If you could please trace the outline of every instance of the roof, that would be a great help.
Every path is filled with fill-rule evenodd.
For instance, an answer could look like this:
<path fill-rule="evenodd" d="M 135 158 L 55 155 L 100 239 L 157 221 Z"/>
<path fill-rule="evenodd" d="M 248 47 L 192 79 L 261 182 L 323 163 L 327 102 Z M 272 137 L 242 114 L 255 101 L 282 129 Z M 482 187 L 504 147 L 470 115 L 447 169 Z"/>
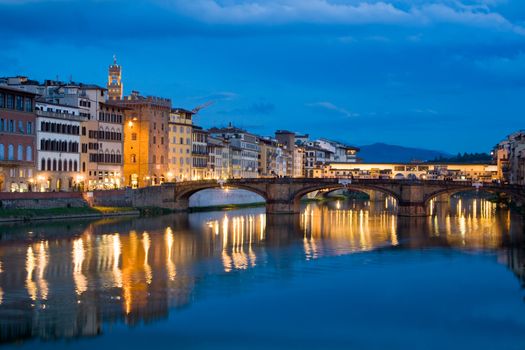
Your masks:
<path fill-rule="evenodd" d="M 194 113 L 195 115 L 195 112 L 182 108 L 172 108 L 171 112 L 174 113 L 188 113 L 193 115 Z"/>
<path fill-rule="evenodd" d="M 38 96 L 38 94 L 34 93 L 24 90 L 11 87 L 2 85 L 0 85 L 0 90 L 3 90 L 8 92 L 19 93 L 32 96 Z"/>

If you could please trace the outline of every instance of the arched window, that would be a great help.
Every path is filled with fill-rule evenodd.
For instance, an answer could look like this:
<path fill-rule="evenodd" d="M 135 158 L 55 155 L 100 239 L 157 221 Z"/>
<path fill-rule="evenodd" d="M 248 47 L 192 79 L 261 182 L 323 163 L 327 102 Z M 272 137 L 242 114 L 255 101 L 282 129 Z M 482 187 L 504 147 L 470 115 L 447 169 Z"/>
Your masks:
<path fill-rule="evenodd" d="M 45 141 L 43 138 L 41 141 L 40 148 L 41 150 L 45 150 Z"/>
<path fill-rule="evenodd" d="M 73 171 L 72 162 L 72 160 L 69 160 L 69 170 L 70 172 Z"/>
<path fill-rule="evenodd" d="M 39 170 L 44 171 L 46 170 L 46 161 L 44 157 L 41 161 L 41 169 Z"/>
<path fill-rule="evenodd" d="M 47 159 L 47 170 L 50 171 L 52 170 L 51 165 L 51 159 Z"/>
<path fill-rule="evenodd" d="M 62 162 L 59 158 L 58 163 L 58 171 L 62 171 Z"/>
<path fill-rule="evenodd" d="M 56 159 L 53 159 L 53 169 L 52 167 L 53 171 L 55 171 L 57 170 L 57 163 Z"/>
<path fill-rule="evenodd" d="M 20 143 L 17 148 L 17 160 L 22 161 L 24 160 L 23 153 L 23 147 Z"/>
<path fill-rule="evenodd" d="M 4 144 L 0 144 L 0 160 L 4 160 L 5 158 L 5 148 Z"/>
<path fill-rule="evenodd" d="M 74 171 L 76 172 L 78 168 L 76 159 L 74 162 Z"/>
<path fill-rule="evenodd" d="M 32 148 L 31 146 L 27 146 L 26 149 L 26 161 L 30 161 L 34 160 L 32 158 L 33 153 L 32 155 Z"/>

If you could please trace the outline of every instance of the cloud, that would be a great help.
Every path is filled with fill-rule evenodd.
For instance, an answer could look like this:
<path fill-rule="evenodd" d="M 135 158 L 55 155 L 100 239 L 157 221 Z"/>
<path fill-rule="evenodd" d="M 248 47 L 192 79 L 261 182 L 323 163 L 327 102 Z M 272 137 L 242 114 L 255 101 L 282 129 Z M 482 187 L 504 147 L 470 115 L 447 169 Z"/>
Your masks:
<path fill-rule="evenodd" d="M 212 101 L 231 101 L 236 99 L 240 96 L 237 93 L 228 91 L 221 91 L 219 92 L 214 92 L 207 95 L 195 96 L 188 98 L 191 99 L 195 100 Z"/>
<path fill-rule="evenodd" d="M 433 24 L 448 23 L 510 31 L 520 35 L 525 35 L 525 28 L 506 19 L 503 15 L 492 11 L 492 7 L 500 3 L 499 1 L 477 1 L 469 4 L 459 1 L 448 0 L 436 1 L 358 1 L 302 0 L 263 0 L 239 1 L 195 0 L 189 2 L 185 0 L 158 0 L 158 2 L 178 13 L 209 24 L 256 24 L 269 25 L 298 23 L 335 25 L 386 24 L 394 24 L 404 26 L 425 26 Z"/>
<path fill-rule="evenodd" d="M 525 79 L 525 53 L 520 53 L 516 55 L 508 57 L 502 56 L 488 57 L 483 59 L 479 59 L 474 62 L 476 68 L 486 73 L 498 78 L 515 80 L 516 79 Z"/>
<path fill-rule="evenodd" d="M 257 102 L 259 103 L 254 103 L 247 107 L 241 108 L 236 108 L 231 110 L 225 111 L 220 111 L 219 114 L 238 115 L 242 116 L 249 115 L 267 115 L 272 113 L 275 109 L 275 105 L 271 103 L 265 102 Z"/>
<path fill-rule="evenodd" d="M 320 102 L 310 103 L 306 104 L 306 106 L 326 112 L 328 112 L 327 111 L 332 113 L 341 115 L 348 118 L 353 117 L 359 116 L 359 114 L 358 113 L 354 113 L 344 108 L 334 105 L 333 103 L 324 101 L 325 102 Z"/>

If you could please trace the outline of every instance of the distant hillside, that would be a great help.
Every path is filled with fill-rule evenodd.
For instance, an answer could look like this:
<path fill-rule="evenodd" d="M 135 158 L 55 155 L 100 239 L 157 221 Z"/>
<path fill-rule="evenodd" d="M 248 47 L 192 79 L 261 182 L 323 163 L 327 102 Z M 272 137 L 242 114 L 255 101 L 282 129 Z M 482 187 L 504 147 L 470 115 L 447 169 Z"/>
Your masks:
<path fill-rule="evenodd" d="M 441 157 L 447 158 L 452 156 L 450 154 L 439 151 L 406 147 L 381 143 L 376 143 L 369 145 L 361 146 L 358 156 L 365 162 L 369 163 L 378 162 L 409 162 L 417 160 L 420 161 L 431 161 Z"/>

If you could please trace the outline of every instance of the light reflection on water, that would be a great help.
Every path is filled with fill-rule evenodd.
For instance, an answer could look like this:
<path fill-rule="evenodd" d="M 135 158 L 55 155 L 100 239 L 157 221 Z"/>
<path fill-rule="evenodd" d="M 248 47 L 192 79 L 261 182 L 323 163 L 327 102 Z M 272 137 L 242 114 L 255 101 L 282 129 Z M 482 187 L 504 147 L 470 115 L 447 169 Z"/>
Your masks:
<path fill-rule="evenodd" d="M 338 200 L 323 205 L 307 204 L 299 216 L 266 216 L 263 208 L 236 211 L 170 215 L 158 218 L 116 219 L 85 223 L 72 223 L 0 228 L 0 343 L 32 338 L 53 339 L 100 335 L 105 324 L 120 323 L 134 324 L 164 319 L 175 309 L 188 306 L 215 292 L 207 288 L 220 290 L 221 282 L 207 281 L 238 273 L 240 277 L 259 268 L 263 273 L 262 281 L 269 276 L 287 276 L 291 265 L 327 257 L 374 251 L 396 251 L 437 248 L 495 252 L 500 263 L 508 266 L 522 282 L 524 276 L 523 221 L 506 210 L 498 210 L 494 204 L 484 199 L 459 199 L 446 203 L 433 203 L 433 216 L 422 219 L 397 218 L 393 211 L 394 204 L 388 201 L 363 203 Z"/>

